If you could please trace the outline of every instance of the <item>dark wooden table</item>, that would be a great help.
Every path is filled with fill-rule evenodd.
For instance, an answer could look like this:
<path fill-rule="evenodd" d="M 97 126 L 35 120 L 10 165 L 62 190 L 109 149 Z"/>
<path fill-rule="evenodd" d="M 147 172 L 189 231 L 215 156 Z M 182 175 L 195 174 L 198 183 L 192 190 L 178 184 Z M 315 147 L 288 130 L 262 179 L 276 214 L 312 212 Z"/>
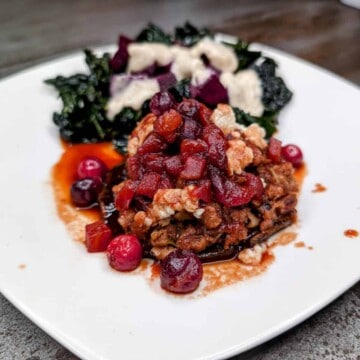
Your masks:
<path fill-rule="evenodd" d="M 114 43 L 120 31 L 132 36 L 149 20 L 169 30 L 187 19 L 200 26 L 205 25 L 215 30 L 239 36 L 246 40 L 259 42 L 276 47 L 320 65 L 356 83 L 360 84 L 360 11 L 343 5 L 335 0 L 280 1 L 254 0 L 165 1 L 109 1 L 82 0 L 72 1 L 14 0 L 0 2 L 0 78 L 33 65 L 83 47 Z M 360 359 L 360 282 L 330 305 L 297 327 L 261 346 L 234 359 L 268 360 L 273 359 Z M 20 313 L 0 294 L 0 359 L 77 359 Z"/>

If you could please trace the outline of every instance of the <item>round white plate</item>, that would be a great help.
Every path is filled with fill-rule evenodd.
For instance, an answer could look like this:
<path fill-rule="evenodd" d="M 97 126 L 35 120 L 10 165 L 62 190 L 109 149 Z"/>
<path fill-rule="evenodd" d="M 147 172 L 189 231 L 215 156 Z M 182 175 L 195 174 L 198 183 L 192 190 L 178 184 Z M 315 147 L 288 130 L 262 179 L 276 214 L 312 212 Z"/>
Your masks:
<path fill-rule="evenodd" d="M 349 228 L 360 230 L 360 123 L 358 108 L 360 93 L 355 86 L 330 73 L 303 61 L 266 47 L 258 46 L 276 60 L 287 83 L 294 93 L 293 99 L 281 115 L 279 137 L 285 143 L 295 142 L 303 149 L 308 169 L 299 203 L 299 226 L 297 240 L 313 246 L 314 250 L 295 248 L 293 244 L 275 249 L 276 259 L 273 265 L 262 275 L 198 298 L 175 297 L 153 288 L 143 276 L 117 273 L 111 270 L 102 254 L 88 254 L 83 245 L 72 241 L 57 214 L 49 181 L 51 168 L 62 153 L 56 129 L 51 120 L 52 112 L 60 106 L 55 94 L 42 80 L 60 74 L 69 74 L 84 70 L 83 55 L 79 53 L 27 70 L 0 82 L 1 115 L 0 148 L 0 285 L 2 293 L 35 323 L 76 354 L 85 359 L 214 359 L 225 358 L 244 351 L 277 335 L 302 321 L 326 305 L 360 279 L 360 237 L 350 239 L 342 233 Z M 315 183 L 322 183 L 328 190 L 322 193 L 312 193 Z"/>

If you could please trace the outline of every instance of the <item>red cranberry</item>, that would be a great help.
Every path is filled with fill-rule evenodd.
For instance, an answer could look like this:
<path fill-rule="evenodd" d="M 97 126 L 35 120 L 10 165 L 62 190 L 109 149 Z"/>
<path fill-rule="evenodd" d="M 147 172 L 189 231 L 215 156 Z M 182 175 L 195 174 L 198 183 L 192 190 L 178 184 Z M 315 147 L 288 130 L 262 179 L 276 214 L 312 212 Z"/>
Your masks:
<path fill-rule="evenodd" d="M 198 118 L 199 102 L 193 99 L 184 99 L 177 107 L 177 111 L 183 116 L 190 119 L 197 120 Z"/>
<path fill-rule="evenodd" d="M 107 248 L 107 255 L 109 263 L 115 270 L 122 271 L 130 271 L 135 269 L 140 263 L 142 259 L 142 247 L 140 242 L 136 236 L 132 235 L 124 234 L 126 235 L 120 235 L 114 238 L 110 243 Z"/>
<path fill-rule="evenodd" d="M 170 109 L 175 107 L 176 103 L 175 99 L 174 98 L 169 92 L 165 91 L 163 92 L 159 92 L 157 93 L 151 98 L 150 103 L 150 111 L 157 116 L 162 115 L 165 111 L 169 111 Z"/>
<path fill-rule="evenodd" d="M 200 124 L 196 121 L 191 119 L 185 119 L 181 128 L 180 133 L 181 138 L 186 139 L 195 139 L 199 137 L 201 133 L 201 128 Z"/>
<path fill-rule="evenodd" d="M 177 249 L 172 252 L 161 261 L 160 266 L 161 268 L 160 273 L 161 287 L 169 291 L 176 293 L 188 293 L 193 291 L 198 287 L 203 275 L 203 270 L 201 262 L 197 256 L 191 251 Z"/>
<path fill-rule="evenodd" d="M 100 159 L 94 156 L 87 156 L 82 159 L 79 163 L 77 169 L 77 175 L 79 179 L 88 178 L 98 177 L 99 178 L 104 178 L 105 175 L 108 169 L 104 162 Z"/>
<path fill-rule="evenodd" d="M 300 148 L 296 145 L 292 144 L 289 144 L 282 147 L 281 152 L 282 155 L 285 160 L 292 163 L 294 167 L 298 167 L 302 164 L 303 160 L 303 154 Z"/>
<path fill-rule="evenodd" d="M 72 185 L 70 191 L 72 201 L 76 207 L 84 208 L 89 207 L 96 204 L 97 200 L 97 196 L 101 189 L 101 180 L 98 178 L 86 178 L 75 181 Z"/>

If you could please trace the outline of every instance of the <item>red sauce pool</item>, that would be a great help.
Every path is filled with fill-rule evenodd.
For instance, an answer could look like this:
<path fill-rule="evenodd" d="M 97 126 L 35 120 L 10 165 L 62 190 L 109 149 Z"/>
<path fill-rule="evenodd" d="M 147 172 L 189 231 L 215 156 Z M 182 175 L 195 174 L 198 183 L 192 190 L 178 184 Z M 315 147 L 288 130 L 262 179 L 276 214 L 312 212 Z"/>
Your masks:
<path fill-rule="evenodd" d="M 344 231 L 344 235 L 347 237 L 352 238 L 357 237 L 359 236 L 359 232 L 357 230 L 353 229 L 348 229 Z"/>
<path fill-rule="evenodd" d="M 72 238 L 79 241 L 84 241 L 84 228 L 86 224 L 96 221 L 100 218 L 99 210 L 95 208 L 91 209 L 79 209 L 72 204 L 70 194 L 70 189 L 71 185 L 76 179 L 76 169 L 79 162 L 84 156 L 95 156 L 104 161 L 109 168 L 113 167 L 121 162 L 123 158 L 120 154 L 115 151 L 111 143 L 98 143 L 96 144 L 74 144 L 70 145 L 64 144 L 64 152 L 57 164 L 53 167 L 52 174 L 52 181 L 58 213 L 68 229 Z"/>
<path fill-rule="evenodd" d="M 324 192 L 328 189 L 326 187 L 319 183 L 316 183 L 314 189 L 311 191 L 314 193 Z"/>

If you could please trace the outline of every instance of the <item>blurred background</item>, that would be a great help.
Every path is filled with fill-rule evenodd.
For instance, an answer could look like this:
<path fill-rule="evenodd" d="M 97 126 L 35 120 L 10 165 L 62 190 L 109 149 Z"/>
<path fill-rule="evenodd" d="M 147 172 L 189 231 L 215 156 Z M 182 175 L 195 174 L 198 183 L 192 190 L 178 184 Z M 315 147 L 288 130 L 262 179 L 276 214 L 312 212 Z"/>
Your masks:
<path fill-rule="evenodd" d="M 0 78 L 20 70 L 83 48 L 116 43 L 119 32 L 133 37 L 149 20 L 169 31 L 188 20 L 198 26 L 205 26 L 217 31 L 237 36 L 245 40 L 263 43 L 295 55 L 319 65 L 355 83 L 360 85 L 360 11 L 353 7 L 346 6 L 336 0 L 308 0 L 298 1 L 276 0 L 214 0 L 202 1 L 186 0 L 152 1 L 140 0 L 114 1 L 76 0 L 72 1 L 20 0 L 4 1 L 0 2 Z M 237 360 L 302 359 L 360 359 L 360 285 L 359 283 L 329 306 L 292 330 L 251 351 L 233 358 Z M 0 295 L 0 359 L 24 359 L 28 360 L 51 359 L 78 359 L 33 324 Z"/>

